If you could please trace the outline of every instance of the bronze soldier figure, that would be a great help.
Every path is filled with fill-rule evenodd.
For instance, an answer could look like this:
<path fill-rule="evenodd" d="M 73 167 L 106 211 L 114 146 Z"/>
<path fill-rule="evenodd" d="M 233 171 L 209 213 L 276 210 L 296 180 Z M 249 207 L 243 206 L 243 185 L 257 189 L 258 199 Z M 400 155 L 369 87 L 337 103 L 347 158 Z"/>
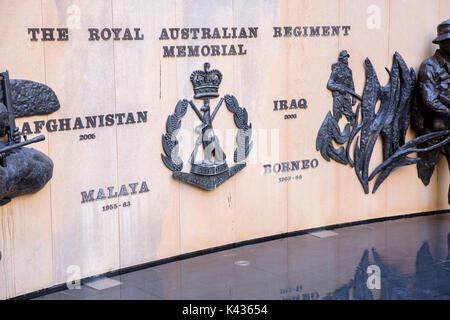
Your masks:
<path fill-rule="evenodd" d="M 28 140 L 24 135 L 25 141 L 21 141 L 21 136 L 19 131 L 15 124 L 15 117 L 12 104 L 11 91 L 9 78 L 9 74 L 7 71 L 0 74 L 0 137 L 8 136 L 8 141 L 0 141 L 0 206 L 4 205 L 10 202 L 12 198 L 22 195 L 34 193 L 43 188 L 47 182 L 51 179 L 53 171 L 53 163 L 51 159 L 41 152 L 31 148 L 25 148 L 24 146 L 44 140 L 44 136 L 38 136 Z M 40 93 L 37 89 L 34 93 Z"/>
<path fill-rule="evenodd" d="M 338 62 L 332 65 L 332 72 L 326 87 L 332 91 L 333 99 L 333 115 L 336 120 L 339 120 L 342 116 L 343 113 L 349 122 L 353 122 L 355 115 L 351 107 L 356 104 L 354 89 L 354 84 L 351 70 L 348 65 L 349 53 L 344 49 L 339 55 Z"/>
<path fill-rule="evenodd" d="M 437 37 L 432 41 L 439 46 L 434 55 L 423 62 L 420 67 L 418 77 L 417 102 L 412 111 L 412 123 L 419 136 L 427 133 L 450 129 L 450 23 L 450 19 L 439 24 L 437 28 Z M 418 169 L 418 175 L 424 184 L 428 185 L 441 151 L 446 155 L 450 170 L 450 143 L 448 143 L 441 148 L 425 152 L 420 152 L 418 155 L 421 160 L 417 165 Z M 430 141 L 425 146 L 433 145 L 439 141 Z M 450 200 L 450 187 L 449 189 L 449 202 Z"/>

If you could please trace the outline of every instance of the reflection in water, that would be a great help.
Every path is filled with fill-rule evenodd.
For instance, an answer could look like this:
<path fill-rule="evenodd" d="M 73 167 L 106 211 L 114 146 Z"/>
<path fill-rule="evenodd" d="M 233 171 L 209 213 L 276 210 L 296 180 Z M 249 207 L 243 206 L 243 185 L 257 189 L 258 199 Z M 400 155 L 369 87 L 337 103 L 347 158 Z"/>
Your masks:
<path fill-rule="evenodd" d="M 356 300 L 374 300 L 372 292 L 369 288 L 368 281 L 371 276 L 367 271 L 370 265 L 375 265 L 380 268 L 381 282 L 381 294 L 380 299 L 387 300 L 412 299 L 450 299 L 450 232 L 447 236 L 447 242 L 448 254 L 446 260 L 442 261 L 434 261 L 429 246 L 428 242 L 425 241 L 417 253 L 416 260 L 416 269 L 415 274 L 410 276 L 400 274 L 391 267 L 382 261 L 380 255 L 372 248 L 373 264 L 369 260 L 369 251 L 365 250 L 355 273 L 354 277 L 349 283 L 326 295 L 323 299 L 330 300 L 347 300 L 352 298 Z"/>

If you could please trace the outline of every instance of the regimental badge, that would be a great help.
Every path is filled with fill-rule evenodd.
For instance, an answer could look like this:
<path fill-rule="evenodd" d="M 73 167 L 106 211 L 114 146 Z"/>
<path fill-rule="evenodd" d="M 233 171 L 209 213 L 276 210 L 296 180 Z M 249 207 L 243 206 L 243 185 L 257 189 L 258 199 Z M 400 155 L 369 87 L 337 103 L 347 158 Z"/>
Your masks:
<path fill-rule="evenodd" d="M 218 70 L 210 70 L 210 63 L 204 63 L 204 70 L 195 70 L 190 77 L 194 91 L 194 99 L 203 99 L 203 105 L 199 110 L 192 100 L 185 99 L 178 101 L 174 113 L 167 118 L 166 125 L 166 132 L 162 137 L 162 144 L 165 154 L 161 154 L 162 160 L 167 167 L 173 171 L 173 177 L 182 182 L 207 190 L 214 190 L 241 170 L 246 166 L 245 160 L 248 156 L 252 147 L 251 135 L 252 128 L 248 121 L 248 114 L 246 109 L 240 107 L 236 98 L 228 94 L 221 98 L 211 113 L 210 100 L 219 97 L 219 86 L 222 80 L 222 73 Z M 213 121 L 223 102 L 234 117 L 234 121 L 238 129 L 236 137 L 237 145 L 234 154 L 234 165 L 230 168 L 227 163 L 226 156 L 213 129 Z M 190 106 L 201 121 L 201 125 L 194 129 L 199 134 L 189 160 L 191 167 L 190 173 L 182 172 L 183 162 L 179 155 L 179 146 L 176 134 L 181 127 L 181 119 L 186 113 Z M 198 160 L 197 156 L 200 146 L 203 151 L 203 159 Z"/>

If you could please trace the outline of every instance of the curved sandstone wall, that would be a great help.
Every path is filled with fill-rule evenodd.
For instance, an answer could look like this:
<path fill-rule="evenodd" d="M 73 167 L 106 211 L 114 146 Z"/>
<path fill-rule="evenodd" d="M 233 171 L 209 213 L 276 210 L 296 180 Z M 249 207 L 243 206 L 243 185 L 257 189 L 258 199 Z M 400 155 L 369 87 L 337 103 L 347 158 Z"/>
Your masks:
<path fill-rule="evenodd" d="M 436 46 L 431 43 L 438 23 L 449 17 L 449 1 L 329 0 L 262 1 L 258 0 L 102 1 L 36 0 L 16 1 L 0 0 L 0 70 L 8 69 L 12 79 L 26 79 L 44 83 L 54 89 L 62 107 L 52 114 L 17 119 L 18 127 L 31 136 L 44 134 L 47 140 L 32 146 L 48 155 L 54 162 L 53 179 L 38 193 L 13 199 L 8 205 L 0 207 L 0 298 L 9 298 L 65 282 L 79 270 L 82 278 L 117 269 L 235 242 L 315 227 L 405 214 L 448 209 L 447 195 L 450 178 L 443 157 L 428 188 L 418 179 L 415 165 L 394 171 L 375 194 L 365 194 L 352 168 L 324 160 L 315 148 L 317 132 L 333 101 L 326 85 L 333 65 L 342 49 L 349 51 L 356 92 L 361 95 L 365 79 L 363 64 L 365 56 L 371 59 L 382 85 L 389 79 L 384 67 L 390 68 L 394 51 L 398 51 L 416 72 L 421 62 L 434 53 Z M 205 62 L 222 72 L 223 78 L 219 91 L 221 97 L 231 93 L 247 111 L 253 128 L 253 149 L 247 161 L 247 167 L 214 191 L 204 191 L 173 179 L 161 160 L 161 137 L 166 131 L 166 121 L 180 99 L 193 99 L 193 92 L 189 77 L 194 70 L 202 69 Z M 223 106 L 214 121 L 216 131 L 231 163 L 235 140 L 235 126 L 231 113 Z M 189 170 L 188 159 L 194 142 L 193 129 L 200 123 L 191 109 L 182 120 L 184 170 Z M 381 162 L 381 144 L 376 144 L 374 162 Z M 280 110 L 285 104 L 292 109 Z"/>

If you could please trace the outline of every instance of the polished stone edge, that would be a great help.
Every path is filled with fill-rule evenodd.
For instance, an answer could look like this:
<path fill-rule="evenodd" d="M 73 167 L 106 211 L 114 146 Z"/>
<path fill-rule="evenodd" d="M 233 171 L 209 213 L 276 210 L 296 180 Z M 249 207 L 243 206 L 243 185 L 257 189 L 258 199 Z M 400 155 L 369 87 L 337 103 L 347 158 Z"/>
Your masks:
<path fill-rule="evenodd" d="M 169 263 L 179 261 L 204 255 L 240 247 L 260 243 L 291 237 L 307 234 L 313 232 L 342 228 L 353 226 L 369 224 L 380 222 L 404 219 L 415 218 L 425 216 L 445 214 L 450 213 L 449 209 L 443 210 L 430 211 L 384 217 L 331 225 L 308 229 L 300 230 L 279 234 L 247 240 L 216 247 L 201 250 L 149 262 L 115 270 L 105 273 L 80 279 L 82 285 L 103 277 L 112 277 Z M 7 300 L 27 300 L 36 298 L 53 293 L 68 289 L 65 283 L 17 296 Z"/>

